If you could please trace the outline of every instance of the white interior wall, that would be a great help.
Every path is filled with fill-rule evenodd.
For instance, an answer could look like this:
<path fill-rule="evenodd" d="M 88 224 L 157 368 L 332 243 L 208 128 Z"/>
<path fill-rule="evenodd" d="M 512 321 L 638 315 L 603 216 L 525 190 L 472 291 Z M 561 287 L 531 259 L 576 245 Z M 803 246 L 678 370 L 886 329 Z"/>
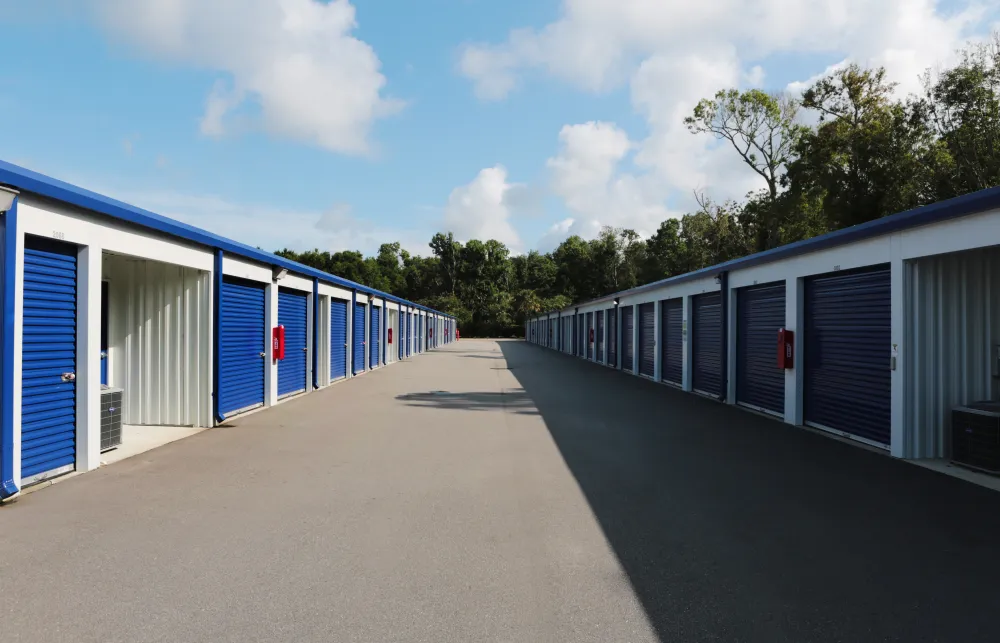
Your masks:
<path fill-rule="evenodd" d="M 389 316 L 388 323 L 388 328 L 392 328 L 392 343 L 387 345 L 387 361 L 390 363 L 396 362 L 398 359 L 399 333 L 398 328 L 399 310 L 395 308 L 390 308 L 388 312 Z"/>
<path fill-rule="evenodd" d="M 103 257 L 103 276 L 109 283 L 109 332 L 108 383 L 125 390 L 123 420 L 126 424 L 188 426 L 211 426 L 210 321 L 209 273 L 185 267 L 105 253 Z"/>
<path fill-rule="evenodd" d="M 994 372 L 994 348 L 1000 341 L 1000 249 L 995 248 L 931 257 L 909 262 L 906 267 L 905 333 L 909 362 L 906 369 L 904 406 L 905 458 L 943 457 L 949 454 L 950 410 L 955 406 L 988 399 L 1000 399 Z"/>

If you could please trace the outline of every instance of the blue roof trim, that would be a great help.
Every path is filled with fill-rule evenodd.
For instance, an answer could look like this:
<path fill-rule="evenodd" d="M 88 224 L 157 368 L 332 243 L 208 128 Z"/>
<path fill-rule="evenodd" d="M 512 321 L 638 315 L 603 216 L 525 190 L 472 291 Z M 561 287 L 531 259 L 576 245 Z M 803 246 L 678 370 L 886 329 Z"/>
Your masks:
<path fill-rule="evenodd" d="M 7 162 L 0 160 L 0 183 L 28 193 L 55 200 L 200 244 L 263 263 L 283 267 L 293 272 L 332 284 L 359 290 L 364 293 L 379 296 L 398 303 L 404 303 L 423 310 L 432 310 L 423 306 L 281 257 L 160 215 L 90 191 Z"/>
<path fill-rule="evenodd" d="M 765 251 L 641 286 L 628 290 L 614 293 L 575 305 L 579 307 L 610 301 L 617 297 L 639 294 L 665 286 L 674 285 L 715 275 L 721 272 L 748 268 L 817 251 L 831 248 L 921 226 L 945 221 L 1000 208 L 1000 187 L 994 187 L 913 209 Z"/>

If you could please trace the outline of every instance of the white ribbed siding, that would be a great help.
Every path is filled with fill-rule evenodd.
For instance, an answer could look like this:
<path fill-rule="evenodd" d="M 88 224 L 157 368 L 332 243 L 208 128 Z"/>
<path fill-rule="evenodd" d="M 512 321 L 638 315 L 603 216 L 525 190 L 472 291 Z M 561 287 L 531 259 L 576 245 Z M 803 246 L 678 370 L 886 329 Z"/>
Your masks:
<path fill-rule="evenodd" d="M 210 321 L 209 273 L 188 268 L 116 255 L 105 254 L 103 276 L 109 281 L 109 384 L 124 389 L 123 422 L 135 425 L 211 426 Z"/>
<path fill-rule="evenodd" d="M 906 270 L 906 345 L 908 357 L 905 390 L 905 458 L 946 457 L 950 451 L 949 439 L 952 407 L 980 400 L 998 399 L 992 357 L 995 345 L 1000 342 L 1000 296 L 993 291 L 1000 286 L 1000 251 L 992 249 L 937 256 L 908 262 Z"/>
<path fill-rule="evenodd" d="M 387 328 L 392 330 L 392 343 L 389 343 L 387 338 L 386 351 L 387 363 L 393 363 L 398 361 L 398 356 L 399 336 L 398 325 L 399 313 L 398 309 L 389 307 L 388 316 Z"/>

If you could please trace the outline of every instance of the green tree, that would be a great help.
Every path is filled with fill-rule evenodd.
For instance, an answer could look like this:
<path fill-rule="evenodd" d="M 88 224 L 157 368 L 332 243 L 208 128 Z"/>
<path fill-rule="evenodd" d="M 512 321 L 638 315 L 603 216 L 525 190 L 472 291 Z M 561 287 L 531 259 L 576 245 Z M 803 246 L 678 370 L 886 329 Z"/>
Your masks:
<path fill-rule="evenodd" d="M 830 229 L 847 227 L 933 201 L 937 149 L 934 133 L 927 121 L 925 110 L 915 103 L 906 104 L 893 99 L 895 84 L 886 81 L 884 68 L 869 70 L 853 64 L 820 80 L 803 94 L 803 106 L 819 113 L 820 127 L 800 137 L 796 150 L 798 157 L 789 167 L 789 179 L 796 189 L 822 197 L 823 214 Z"/>
<path fill-rule="evenodd" d="M 784 94 L 770 94 L 754 88 L 741 93 L 738 89 L 720 90 L 713 99 L 702 99 L 694 109 L 692 115 L 684 119 L 689 131 L 696 134 L 707 133 L 730 143 L 745 163 L 766 182 L 771 201 L 777 198 L 784 166 L 789 160 L 796 141 L 802 129 L 795 121 L 799 104 Z"/>
<path fill-rule="evenodd" d="M 929 72 L 924 76 L 925 96 L 922 105 L 932 120 L 945 150 L 938 157 L 937 165 L 941 178 L 937 198 L 947 198 L 995 186 L 1000 184 L 1000 35 L 994 34 L 990 42 L 970 46 L 963 51 L 959 62 L 954 68 L 946 70 L 935 78 Z"/>

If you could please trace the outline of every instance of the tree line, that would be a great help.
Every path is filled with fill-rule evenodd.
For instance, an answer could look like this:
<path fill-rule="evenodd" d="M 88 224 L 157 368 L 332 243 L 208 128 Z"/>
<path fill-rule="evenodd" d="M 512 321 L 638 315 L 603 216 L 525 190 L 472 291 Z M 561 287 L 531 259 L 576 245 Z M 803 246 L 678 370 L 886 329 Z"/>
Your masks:
<path fill-rule="evenodd" d="M 697 192 L 697 208 L 678 219 L 665 220 L 648 240 L 630 229 L 606 227 L 593 241 L 571 235 L 552 252 L 513 255 L 505 245 L 495 240 L 458 242 L 451 233 L 436 233 L 430 241 L 431 257 L 411 255 L 397 243 L 384 243 L 374 258 L 355 251 L 338 252 L 281 250 L 277 254 L 454 315 L 465 336 L 520 336 L 526 317 L 921 206 L 1000 184 L 1000 36 L 985 44 L 969 44 L 952 67 L 924 74 L 920 94 L 899 98 L 884 69 L 847 65 L 818 80 L 798 98 L 757 90 L 726 89 L 699 102 L 685 122 L 692 135 L 712 136 L 726 143 L 767 186 L 740 199 L 718 202 Z"/>

